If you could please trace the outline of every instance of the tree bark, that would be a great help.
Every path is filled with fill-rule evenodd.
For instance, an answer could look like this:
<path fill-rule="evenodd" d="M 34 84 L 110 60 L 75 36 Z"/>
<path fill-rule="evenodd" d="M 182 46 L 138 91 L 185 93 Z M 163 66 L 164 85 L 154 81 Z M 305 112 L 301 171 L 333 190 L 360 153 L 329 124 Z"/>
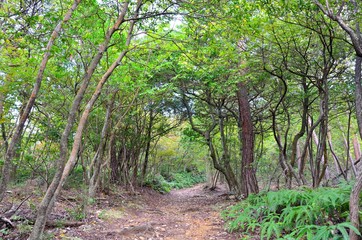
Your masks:
<path fill-rule="evenodd" d="M 336 176 L 338 176 L 342 175 L 346 181 L 347 179 L 347 178 L 343 170 L 339 160 L 334 150 L 332 143 L 332 138 L 330 133 L 329 131 L 327 135 L 328 139 L 328 142 L 329 148 L 332 154 L 333 160 L 334 158 L 335 166 L 338 173 L 339 171 L 339 175 Z"/>
<path fill-rule="evenodd" d="M 237 83 L 238 89 L 237 93 L 239 109 L 240 121 L 240 125 L 241 129 L 238 130 L 241 132 L 242 153 L 241 176 L 241 186 L 242 192 L 246 198 L 250 193 L 258 193 L 259 191 L 258 184 L 255 173 L 256 171 L 253 165 L 254 161 L 254 131 L 252 121 L 250 108 L 246 86 L 241 82 Z"/>
<path fill-rule="evenodd" d="M 106 114 L 103 127 L 101 133 L 99 146 L 95 155 L 94 160 L 91 165 L 90 170 L 92 174 L 90 178 L 89 185 L 88 194 L 90 198 L 94 198 L 96 194 L 97 189 L 99 185 L 99 183 L 102 161 L 104 155 L 104 151 L 106 143 L 106 137 L 108 129 L 112 111 L 114 100 L 116 93 L 114 93 L 114 94 L 108 105 Z"/>
<path fill-rule="evenodd" d="M 107 31 L 104 42 L 100 46 L 97 53 L 92 60 L 84 76 L 81 84 L 73 103 L 68 116 L 67 124 L 63 132 L 60 142 L 60 153 L 59 158 L 57 161 L 57 168 L 56 173 L 43 199 L 38 208 L 37 218 L 32 232 L 28 240 L 36 240 L 40 239 L 44 229 L 47 217 L 51 211 L 57 196 L 60 190 L 61 185 L 65 179 L 65 175 L 63 175 L 65 168 L 66 158 L 68 154 L 68 140 L 76 118 L 77 113 L 86 90 L 87 89 L 91 78 L 103 55 L 106 50 L 111 39 L 114 33 L 119 29 L 120 25 L 124 22 L 124 18 L 127 12 L 129 3 L 125 2 L 122 10 L 115 24 Z M 78 136 L 78 140 L 75 139 L 73 146 L 77 146 L 79 143 L 79 133 Z M 89 109 L 84 110 L 88 111 Z"/>
<path fill-rule="evenodd" d="M 350 37 L 351 41 L 356 53 L 355 70 L 355 85 L 356 89 L 355 92 L 356 114 L 359 132 L 361 139 L 362 137 L 362 96 L 361 75 L 362 53 L 362 38 L 360 26 L 358 20 L 355 21 L 355 27 L 354 29 L 345 22 L 342 18 L 343 14 L 341 14 L 342 10 L 344 9 L 344 5 L 338 6 L 339 9 L 337 13 L 335 14 L 328 4 L 325 6 L 321 4 L 318 0 L 314 0 L 314 2 L 321 10 L 324 14 L 334 21 L 336 21 L 339 25 Z M 362 174 L 359 174 L 357 178 L 356 183 L 353 189 L 351 194 L 350 207 L 350 213 L 351 223 L 359 230 L 359 195 L 361 191 L 362 187 Z M 358 16 L 360 11 L 357 0 L 350 0 L 354 7 L 353 12 L 353 16 Z M 359 239 L 358 235 L 354 231 L 350 231 L 350 239 L 355 240 Z"/>
<path fill-rule="evenodd" d="M 7 187 L 10 177 L 10 173 L 11 163 L 13 159 L 19 143 L 21 140 L 21 136 L 26 122 L 34 105 L 40 89 L 45 69 L 50 56 L 50 51 L 64 24 L 70 20 L 72 14 L 79 4 L 81 0 L 74 0 L 74 1 L 71 7 L 67 12 L 62 21 L 60 21 L 53 31 L 47 44 L 38 72 L 33 88 L 32 92 L 29 98 L 25 108 L 20 117 L 14 133 L 12 137 L 9 145 L 5 155 L 4 163 L 2 171 L 2 175 L 0 181 L 0 202 L 3 200 Z"/>
<path fill-rule="evenodd" d="M 350 198 L 350 220 L 353 226 L 360 230 L 359 209 L 360 195 L 362 188 L 362 175 L 360 172 L 357 177 L 356 182 L 352 190 Z M 356 105 L 357 119 L 359 130 L 360 136 L 362 139 L 362 91 L 361 78 L 362 56 L 356 56 L 355 69 L 355 77 L 356 93 L 355 91 L 356 99 Z M 350 236 L 349 234 L 351 240 L 358 240 L 359 236 L 353 231 L 350 231 Z M 360 42 L 362 47 L 361 41 Z"/>
<path fill-rule="evenodd" d="M 353 143 L 354 153 L 356 161 L 360 160 L 361 156 L 361 149 L 359 141 L 357 135 L 355 135 L 353 139 Z"/>
<path fill-rule="evenodd" d="M 148 126 L 147 131 L 147 137 L 146 141 L 147 141 L 145 152 L 145 156 L 142 169 L 142 174 L 141 179 L 143 183 L 143 181 L 146 175 L 148 165 L 149 157 L 151 142 L 153 121 L 154 121 L 153 109 L 151 107 L 150 112 L 150 114 Z"/>

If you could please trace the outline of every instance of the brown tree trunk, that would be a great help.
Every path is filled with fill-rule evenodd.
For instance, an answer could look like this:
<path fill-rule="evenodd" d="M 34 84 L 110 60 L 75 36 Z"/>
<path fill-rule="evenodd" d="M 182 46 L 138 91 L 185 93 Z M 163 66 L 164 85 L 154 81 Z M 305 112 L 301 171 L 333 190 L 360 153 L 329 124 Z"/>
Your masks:
<path fill-rule="evenodd" d="M 242 189 L 240 183 L 236 177 L 232 168 L 230 164 L 230 156 L 225 133 L 224 116 L 223 117 L 221 113 L 219 113 L 219 125 L 220 137 L 222 149 L 222 153 L 220 161 L 222 162 L 224 171 L 225 171 L 225 177 L 228 179 L 226 180 L 232 184 L 228 187 L 234 188 L 234 190 L 238 195 L 242 194 L 246 196 L 242 191 Z"/>
<path fill-rule="evenodd" d="M 104 42 L 100 46 L 97 53 L 90 64 L 83 78 L 83 80 L 75 98 L 68 116 L 67 124 L 62 135 L 60 145 L 60 154 L 57 163 L 57 168 L 56 173 L 43 199 L 38 208 L 37 218 L 32 232 L 28 240 L 36 240 L 40 239 L 44 229 L 47 217 L 51 211 L 62 184 L 70 170 L 69 164 L 66 171 L 65 168 L 66 158 L 68 154 L 68 139 L 75 121 L 78 110 L 86 90 L 87 89 L 91 78 L 102 57 L 108 46 L 113 34 L 118 30 L 120 25 L 124 22 L 124 18 L 127 12 L 128 6 L 128 2 L 125 2 L 121 13 L 116 22 L 107 32 Z M 79 146 L 81 137 L 78 130 L 78 134 L 75 139 L 73 146 Z M 86 119 L 82 117 L 81 121 L 85 121 Z M 87 109 L 84 111 L 88 111 L 91 109 Z M 71 154 L 75 154 L 73 150 Z"/>
<path fill-rule="evenodd" d="M 246 86 L 241 82 L 237 83 L 238 89 L 237 93 L 239 109 L 240 119 L 241 124 L 240 125 L 242 149 L 241 179 L 241 186 L 242 192 L 246 198 L 250 193 L 259 193 L 258 184 L 255 173 L 256 171 L 253 165 L 254 161 L 254 134 L 253 125 L 252 121 L 250 108 Z"/>
<path fill-rule="evenodd" d="M 113 131 L 110 137 L 109 146 L 109 150 L 110 168 L 111 171 L 110 176 L 110 181 L 111 183 L 115 183 L 118 181 L 119 175 L 119 165 L 117 159 L 117 151 L 115 141 L 115 135 L 116 133 L 117 132 Z"/>
<path fill-rule="evenodd" d="M 148 165 L 149 157 L 151 142 L 152 129 L 154 118 L 153 110 L 151 107 L 150 112 L 150 116 L 148 125 L 147 130 L 147 137 L 146 141 L 147 141 L 145 152 L 144 162 L 143 163 L 142 170 L 141 181 L 143 182 L 146 175 Z"/>
<path fill-rule="evenodd" d="M 355 29 L 351 28 L 342 18 L 343 14 L 341 14 L 343 9 L 343 5 L 337 7 L 340 9 L 335 15 L 335 11 L 332 10 L 328 4 L 325 6 L 321 4 L 318 0 L 314 0 L 315 4 L 319 7 L 324 14 L 334 21 L 336 21 L 343 30 L 349 35 L 356 53 L 355 70 L 355 92 L 356 114 L 359 132 L 362 139 L 362 89 L 361 80 L 362 48 L 362 38 L 360 26 L 359 21 L 355 21 Z M 355 185 L 352 191 L 350 201 L 350 213 L 351 223 L 359 230 L 359 197 L 362 187 L 362 174 L 359 174 Z M 354 16 L 359 16 L 359 6 L 357 0 L 350 0 L 353 5 Z M 350 239 L 355 240 L 360 239 L 358 235 L 352 231 L 350 231 Z"/>
<path fill-rule="evenodd" d="M 71 18 L 72 14 L 77 7 L 81 0 L 74 0 L 73 4 L 64 17 L 62 21 L 58 23 L 58 24 L 53 31 L 47 44 L 40 66 L 32 92 L 29 98 L 26 106 L 20 117 L 14 133 L 12 137 L 5 156 L 0 183 L 0 202 L 3 200 L 4 196 L 10 176 L 10 171 L 12 159 L 13 159 L 18 145 L 21 140 L 22 131 L 33 107 L 41 86 L 42 81 L 44 72 L 48 61 L 50 56 L 50 51 L 64 24 Z"/>
<path fill-rule="evenodd" d="M 292 149 L 290 161 L 290 165 L 294 168 L 296 162 L 298 143 L 299 139 L 305 134 L 307 125 L 307 117 L 309 101 L 308 94 L 308 88 L 306 83 L 306 79 L 307 78 L 303 77 L 302 88 L 303 86 L 304 94 L 303 103 L 302 120 L 301 118 L 302 123 L 301 127 L 299 131 L 294 137 L 292 143 Z M 289 180 L 291 183 L 293 175 L 292 172 L 289 172 Z M 304 175 L 300 176 L 299 176 L 304 184 L 305 184 L 304 177 Z M 301 167 L 301 165 L 298 166 Z"/>
<path fill-rule="evenodd" d="M 112 111 L 114 100 L 116 93 L 114 93 L 114 94 L 108 105 L 106 114 L 103 127 L 101 133 L 99 146 L 94 158 L 90 167 L 90 171 L 92 171 L 92 174 L 90 178 L 89 185 L 88 194 L 90 198 L 94 198 L 96 194 L 97 189 L 99 185 L 100 174 L 101 172 L 101 167 L 104 154 L 104 151 L 106 143 L 106 138 Z"/>
<path fill-rule="evenodd" d="M 350 220 L 353 226 L 360 230 L 360 226 L 359 211 L 360 194 L 362 189 L 362 174 L 359 173 L 354 186 L 351 193 L 350 200 Z M 355 69 L 356 101 L 356 105 L 357 119 L 359 130 L 360 136 L 362 139 L 362 92 L 361 77 L 362 57 L 357 55 L 355 65 Z M 358 240 L 359 236 L 351 230 L 350 233 L 350 240 Z M 359 38 L 361 46 L 362 46 L 361 38 L 361 34 L 359 33 Z M 359 27 L 358 30 L 359 31 Z"/>
<path fill-rule="evenodd" d="M 361 149 L 359 141 L 357 135 L 355 135 L 353 139 L 353 143 L 354 153 L 356 161 L 360 160 L 361 156 Z"/>
<path fill-rule="evenodd" d="M 210 153 L 210 157 L 212 161 L 214 168 L 222 173 L 225 177 L 228 184 L 230 190 L 236 192 L 236 194 L 240 195 L 241 193 L 240 185 L 237 180 L 234 173 L 229 164 L 229 168 L 227 170 L 220 162 L 218 157 L 213 143 L 211 134 L 217 125 L 217 123 L 212 114 L 210 114 L 212 120 L 212 124 L 209 126 L 207 130 L 202 130 L 197 126 L 194 123 L 191 109 L 186 99 L 186 95 L 183 88 L 182 90 L 181 88 L 182 94 L 182 100 L 185 107 L 187 111 L 187 115 L 189 120 L 189 122 L 193 130 L 203 136 L 209 148 Z M 206 97 L 211 98 L 211 95 Z M 208 99 L 208 103 L 210 102 Z"/>
<path fill-rule="evenodd" d="M 333 160 L 334 158 L 335 166 L 338 173 L 339 171 L 339 175 L 336 176 L 338 176 L 342 175 L 346 181 L 347 179 L 347 178 L 343 170 L 339 160 L 335 152 L 332 144 L 332 140 L 330 132 L 329 131 L 327 135 L 328 139 L 329 148 L 332 154 Z"/>

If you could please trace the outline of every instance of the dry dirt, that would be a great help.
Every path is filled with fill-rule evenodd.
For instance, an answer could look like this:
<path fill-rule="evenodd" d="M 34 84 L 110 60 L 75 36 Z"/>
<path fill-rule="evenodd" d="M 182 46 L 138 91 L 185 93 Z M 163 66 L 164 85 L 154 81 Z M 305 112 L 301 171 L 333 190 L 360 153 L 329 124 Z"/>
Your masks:
<path fill-rule="evenodd" d="M 234 202 L 231 200 L 227 200 L 223 190 L 219 189 L 212 191 L 203 188 L 203 185 L 197 185 L 191 188 L 179 190 L 173 190 L 168 194 L 162 195 L 148 190 L 144 190 L 140 194 L 129 199 L 119 196 L 117 203 L 117 198 L 113 198 L 113 206 L 98 210 L 97 214 L 86 224 L 80 227 L 58 230 L 56 234 L 56 239 L 102 239 L 147 240 L 155 239 L 174 240 L 197 240 L 206 239 L 225 240 L 238 239 L 238 236 L 229 233 L 224 230 L 224 223 L 220 217 L 220 211 Z"/>
<path fill-rule="evenodd" d="M 137 194 L 130 194 L 122 190 L 113 191 L 113 193 L 99 196 L 95 204 L 89 206 L 87 210 L 87 216 L 83 221 L 81 226 L 77 227 L 47 228 L 46 233 L 47 239 L 90 240 L 165 240 L 235 240 L 241 238 L 235 234 L 228 233 L 224 228 L 224 223 L 220 216 L 221 210 L 236 202 L 227 198 L 225 188 L 220 187 L 213 191 L 204 188 L 202 183 L 191 188 L 175 190 L 163 195 L 148 188 L 137 189 Z M 80 190 L 63 191 L 50 218 L 54 222 L 65 220 L 73 221 L 71 212 L 82 203 Z M 21 240 L 26 239 L 32 227 L 20 222 L 14 222 L 18 227 L 6 234 L 0 233 L 0 239 L 11 239 Z M 18 215 L 22 215 L 27 218 L 34 219 L 35 215 L 34 207 L 41 198 L 38 193 L 38 198 L 34 197 L 25 204 Z M 0 210 L 11 203 L 0 205 Z M 24 191 L 18 191 L 24 195 Z M 24 196 L 18 196 L 20 200 Z M 15 192 L 11 194 L 16 196 Z"/>

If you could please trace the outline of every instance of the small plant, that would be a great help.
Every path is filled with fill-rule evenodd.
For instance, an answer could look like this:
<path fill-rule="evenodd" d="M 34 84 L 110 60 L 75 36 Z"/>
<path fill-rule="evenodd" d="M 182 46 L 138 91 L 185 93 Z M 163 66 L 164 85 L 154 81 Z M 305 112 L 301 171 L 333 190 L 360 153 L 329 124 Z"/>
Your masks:
<path fill-rule="evenodd" d="M 67 208 L 66 210 L 71 218 L 78 221 L 82 220 L 86 218 L 86 212 L 85 214 L 83 203 L 82 205 L 73 207 L 74 208 Z"/>
<path fill-rule="evenodd" d="M 223 216 L 227 221 L 227 225 L 230 231 L 241 231 L 247 233 L 253 233 L 260 232 L 261 239 L 283 238 L 286 239 L 302 239 L 305 237 L 308 239 L 348 239 L 348 231 L 354 231 L 359 234 L 358 230 L 349 223 L 347 218 L 349 214 L 349 197 L 351 189 L 350 185 L 342 185 L 337 188 L 328 188 L 310 189 L 305 187 L 294 190 L 283 190 L 276 192 L 266 192 L 255 195 L 251 195 L 245 200 L 223 212 Z"/>
<path fill-rule="evenodd" d="M 0 232 L 2 235 L 6 235 L 9 234 L 9 229 L 5 228 L 1 229 L 0 228 Z"/>
<path fill-rule="evenodd" d="M 17 228 L 19 232 L 21 235 L 24 234 L 28 234 L 30 233 L 32 229 L 32 225 L 29 225 L 31 224 L 27 221 L 24 221 L 24 222 L 18 225 L 17 224 Z"/>

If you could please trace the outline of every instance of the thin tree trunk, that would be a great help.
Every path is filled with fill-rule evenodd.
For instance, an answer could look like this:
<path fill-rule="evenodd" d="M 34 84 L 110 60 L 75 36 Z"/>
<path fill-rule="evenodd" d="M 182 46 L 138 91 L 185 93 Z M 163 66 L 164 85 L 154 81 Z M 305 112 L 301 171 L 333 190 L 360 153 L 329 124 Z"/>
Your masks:
<path fill-rule="evenodd" d="M 32 92 L 29 98 L 26 106 L 20 117 L 14 133 L 12 137 L 5 156 L 1 179 L 0 180 L 0 202 L 3 200 L 4 196 L 10 176 L 10 170 L 12 162 L 18 145 L 21 140 L 22 131 L 34 105 L 40 89 L 43 77 L 44 72 L 51 53 L 50 51 L 63 26 L 66 22 L 70 20 L 72 14 L 79 4 L 81 0 L 74 0 L 73 4 L 66 14 L 61 22 L 56 26 L 51 35 L 44 53 L 33 88 Z"/>
<path fill-rule="evenodd" d="M 362 188 L 362 174 L 360 173 L 357 177 L 356 182 L 352 190 L 350 198 L 350 220 L 353 226 L 360 230 L 359 207 L 360 195 Z M 359 130 L 360 136 L 362 139 L 362 92 L 361 77 L 362 57 L 357 55 L 355 65 L 355 76 L 356 94 L 356 105 L 357 119 Z M 358 240 L 359 236 L 351 230 L 349 235 L 351 240 Z M 362 46 L 361 34 L 358 26 L 357 31 L 358 29 L 360 46 Z"/>
<path fill-rule="evenodd" d="M 127 12 L 129 2 L 125 2 L 121 13 L 116 22 L 107 32 L 104 42 L 100 46 L 97 53 L 90 64 L 83 78 L 83 80 L 75 98 L 68 116 L 67 124 L 63 132 L 60 143 L 60 154 L 57 163 L 57 168 L 56 173 L 43 199 L 38 208 L 37 218 L 31 235 L 29 236 L 29 240 L 39 240 L 43 232 L 48 214 L 50 213 L 56 198 L 60 189 L 59 187 L 64 180 L 63 173 L 65 169 L 66 158 L 68 153 L 68 140 L 75 121 L 77 113 L 86 90 L 87 89 L 91 78 L 102 57 L 108 46 L 113 34 L 119 29 L 120 25 L 124 22 L 124 18 Z M 78 145 L 80 141 L 75 141 L 73 145 Z"/>
<path fill-rule="evenodd" d="M 317 147 L 318 145 L 319 147 L 320 143 L 317 135 L 315 132 L 316 131 L 313 131 L 312 136 L 313 139 Z M 327 155 L 323 154 L 321 158 L 321 159 L 320 163 L 324 165 L 328 162 L 325 160 L 325 156 Z M 328 179 L 330 179 L 330 174 L 327 168 L 325 171 L 325 177 L 328 182 Z"/>
<path fill-rule="evenodd" d="M 333 160 L 334 158 L 335 166 L 338 173 L 339 171 L 339 175 L 342 175 L 346 181 L 347 179 L 346 175 L 345 175 L 339 160 L 335 152 L 332 144 L 332 140 L 330 132 L 328 132 L 328 142 L 330 150 L 332 154 Z"/>
<path fill-rule="evenodd" d="M 108 129 L 112 111 L 113 106 L 116 93 L 114 93 L 114 94 L 108 105 L 106 113 L 105 119 L 100 138 L 100 141 L 98 149 L 96 154 L 94 160 L 91 165 L 90 171 L 92 171 L 92 174 L 90 178 L 89 185 L 88 193 L 90 198 L 94 198 L 96 194 L 97 189 L 99 185 L 100 174 L 101 170 L 101 165 L 104 154 L 104 151 L 106 143 L 106 137 Z"/>
<path fill-rule="evenodd" d="M 356 115 L 360 137 L 362 138 L 362 89 L 361 80 L 362 48 L 362 37 L 361 32 L 360 25 L 359 21 L 355 21 L 355 28 L 351 28 L 343 19 L 341 13 L 343 9 L 343 4 L 337 14 L 330 8 L 329 3 L 325 6 L 321 4 L 318 0 L 314 0 L 315 4 L 319 7 L 324 14 L 334 21 L 336 21 L 343 30 L 349 35 L 356 53 L 355 70 L 355 93 Z M 350 199 L 350 215 L 351 223 L 359 230 L 359 196 L 362 189 L 362 174 L 359 174 L 355 185 L 353 188 Z M 354 16 L 359 16 L 359 8 L 357 0 L 350 0 L 353 5 Z M 356 240 L 360 238 L 354 231 L 350 231 L 350 240 Z"/>
<path fill-rule="evenodd" d="M 359 141 L 357 135 L 355 135 L 353 139 L 353 143 L 354 153 L 356 161 L 360 160 L 361 156 L 361 149 Z"/>
<path fill-rule="evenodd" d="M 349 144 L 350 146 L 348 139 L 348 135 L 347 138 L 343 132 L 342 130 L 342 134 L 345 147 L 346 151 L 346 155 L 347 163 L 348 161 L 351 165 L 352 170 L 354 178 L 355 177 L 357 176 L 357 170 L 353 160 L 352 156 L 350 152 L 350 148 Z M 348 170 L 348 168 L 345 169 Z M 349 130 L 348 131 L 349 133 Z"/>
<path fill-rule="evenodd" d="M 148 126 L 147 131 L 147 142 L 145 152 L 145 156 L 143 164 L 142 171 L 141 181 L 143 181 L 146 175 L 148 165 L 149 157 L 151 142 L 152 129 L 154 118 L 153 114 L 153 110 L 151 107 L 150 112 L 150 117 Z"/>
<path fill-rule="evenodd" d="M 323 75 L 320 92 L 320 113 L 321 119 L 319 131 L 319 141 L 317 146 L 317 150 L 315 162 L 315 172 L 314 176 L 313 187 L 319 187 L 323 177 L 324 177 L 327 166 L 326 142 L 327 138 L 328 128 L 328 114 L 329 94 L 327 82 L 328 68 L 326 68 Z"/>
<path fill-rule="evenodd" d="M 219 114 L 219 125 L 220 137 L 222 149 L 221 159 L 220 159 L 223 165 L 224 170 L 226 175 L 225 175 L 230 183 L 231 183 L 231 187 L 234 188 L 237 194 L 242 194 L 247 197 L 247 193 L 243 193 L 240 183 L 236 177 L 232 168 L 230 164 L 230 159 L 229 152 L 226 139 L 225 132 L 224 117 Z"/>

